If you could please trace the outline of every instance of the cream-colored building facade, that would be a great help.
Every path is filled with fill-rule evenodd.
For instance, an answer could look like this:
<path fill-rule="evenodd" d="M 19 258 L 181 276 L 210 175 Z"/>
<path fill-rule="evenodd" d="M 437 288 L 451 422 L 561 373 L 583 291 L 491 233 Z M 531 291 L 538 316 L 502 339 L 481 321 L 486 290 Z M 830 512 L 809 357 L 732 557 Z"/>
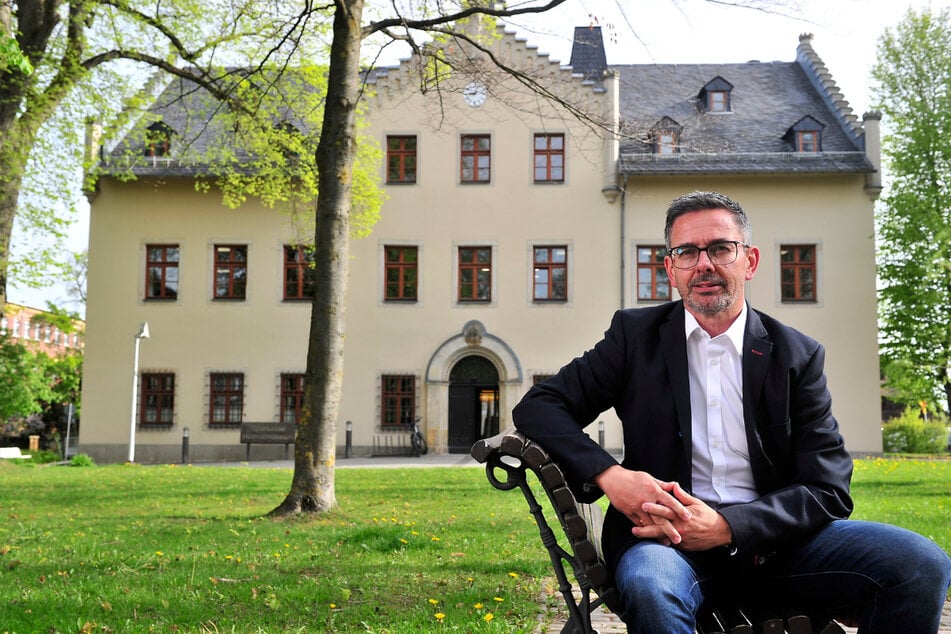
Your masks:
<path fill-rule="evenodd" d="M 338 426 L 338 456 L 392 453 L 407 446 L 407 422 L 417 419 L 432 451 L 465 453 L 476 439 L 510 425 L 510 410 L 528 388 L 598 341 L 616 309 L 664 302 L 670 291 L 649 260 L 663 245 L 664 212 L 671 198 L 694 189 L 720 190 L 739 201 L 751 216 L 763 261 L 747 292 L 752 305 L 825 342 L 834 410 L 852 452 L 881 452 L 872 207 L 877 191 L 878 117 L 856 122 L 806 38 L 800 42 L 795 63 L 698 67 L 694 77 L 674 76 L 674 66 L 608 66 L 597 29 L 578 29 L 571 66 L 562 66 L 500 28 L 494 52 L 589 117 L 583 121 L 509 77 L 480 65 L 423 95 L 412 59 L 371 76 L 367 133 L 387 151 L 380 173 L 388 198 L 371 236 L 352 242 L 343 387 Z M 292 421 L 297 379 L 304 372 L 310 305 L 288 297 L 287 247 L 297 238 L 288 216 L 251 201 L 231 211 L 213 194 L 196 193 L 190 176 L 175 170 L 174 139 L 169 154 L 128 181 L 101 176 L 91 207 L 81 450 L 103 463 L 125 460 L 134 424 L 137 462 L 179 461 L 186 427 L 192 461 L 280 458 L 283 446 L 240 444 L 240 422 Z M 788 123 L 773 121 L 777 107 L 756 102 L 773 90 L 750 71 L 790 79 L 784 91 Z M 612 411 L 599 418 L 606 447 L 621 448 L 620 426 Z M 133 347 L 142 321 L 149 324 L 150 338 L 140 340 L 133 415 Z M 230 296 L 220 277 L 242 285 L 240 297 Z M 740 126 L 720 137 L 709 129 L 716 125 Z"/>

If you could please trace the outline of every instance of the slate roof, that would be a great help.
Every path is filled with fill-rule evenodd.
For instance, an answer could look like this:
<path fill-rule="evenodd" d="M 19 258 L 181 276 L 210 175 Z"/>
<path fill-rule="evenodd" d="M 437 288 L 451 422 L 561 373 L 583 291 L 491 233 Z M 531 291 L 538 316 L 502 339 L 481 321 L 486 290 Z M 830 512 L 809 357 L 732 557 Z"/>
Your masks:
<path fill-rule="evenodd" d="M 607 65 L 600 27 L 576 27 L 570 73 L 600 87 L 611 72 L 618 74 L 621 132 L 618 172 L 626 175 L 800 173 L 867 173 L 875 170 L 864 154 L 864 132 L 813 48 L 810 35 L 801 36 L 795 62 L 712 64 L 661 64 Z M 222 107 L 208 93 L 187 81 L 174 79 L 152 89 L 157 98 L 149 113 L 174 131 L 170 157 L 145 157 L 143 131 L 150 121 L 141 121 L 104 154 L 105 170 L 119 172 L 130 168 L 135 175 L 194 176 L 208 167 L 191 163 L 186 156 L 202 156 L 215 139 L 228 134 L 212 111 Z M 821 124 L 821 153 L 798 153 L 791 151 L 788 130 L 808 116 Z M 710 113 L 700 106 L 700 92 L 718 77 L 730 85 L 730 113 Z M 649 131 L 658 126 L 679 128 L 679 152 L 672 155 L 655 154 Z M 291 119 L 291 123 L 306 134 L 305 123 Z M 182 152 L 186 143 L 191 151 Z"/>
<path fill-rule="evenodd" d="M 621 131 L 619 172 L 628 175 L 709 173 L 829 173 L 844 172 L 865 173 L 875 170 L 864 154 L 864 138 L 854 116 L 811 46 L 811 36 L 803 36 L 794 62 L 753 62 L 734 64 L 653 64 L 609 66 L 619 75 Z M 785 137 L 790 128 L 808 116 L 821 123 L 821 153 L 795 153 Z M 733 85 L 730 97 L 731 113 L 707 113 L 698 98 L 704 87 L 717 76 Z M 669 156 L 655 154 L 649 133 L 666 117 L 680 125 L 680 152 Z"/>
<path fill-rule="evenodd" d="M 121 173 L 127 171 L 137 176 L 176 176 L 191 177 L 208 172 L 207 156 L 224 138 L 233 136 L 224 119 L 215 115 L 220 111 L 226 111 L 227 107 L 195 82 L 178 77 L 159 75 L 159 79 L 144 91 L 154 95 L 148 114 L 131 123 L 130 127 L 118 136 L 118 140 L 103 151 L 102 162 L 107 172 Z M 157 121 L 170 131 L 170 150 L 169 156 L 146 156 L 146 130 Z M 306 134 L 310 132 L 305 122 L 293 114 L 292 109 L 286 108 L 283 121 Z M 233 151 L 238 162 L 250 156 L 238 146 Z M 272 90 L 279 92 L 279 87 L 272 86 Z M 229 72 L 241 72 L 232 68 Z"/>

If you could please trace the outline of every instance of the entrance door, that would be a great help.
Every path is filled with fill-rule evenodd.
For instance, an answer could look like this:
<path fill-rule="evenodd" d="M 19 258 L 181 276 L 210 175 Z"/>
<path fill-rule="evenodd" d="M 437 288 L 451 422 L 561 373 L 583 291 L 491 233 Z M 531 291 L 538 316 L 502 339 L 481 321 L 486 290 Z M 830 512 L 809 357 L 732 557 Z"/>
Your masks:
<path fill-rule="evenodd" d="M 499 418 L 498 409 L 499 394 L 498 373 L 494 365 L 483 357 L 473 355 L 462 359 L 450 371 L 448 431 L 448 449 L 450 453 L 468 453 L 476 440 L 498 433 Z"/>

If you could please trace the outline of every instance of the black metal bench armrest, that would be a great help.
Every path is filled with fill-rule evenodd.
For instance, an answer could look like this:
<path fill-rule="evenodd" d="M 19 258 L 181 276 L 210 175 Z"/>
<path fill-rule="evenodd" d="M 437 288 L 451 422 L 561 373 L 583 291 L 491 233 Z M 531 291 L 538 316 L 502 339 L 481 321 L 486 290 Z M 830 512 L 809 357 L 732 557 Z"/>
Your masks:
<path fill-rule="evenodd" d="M 514 429 L 510 428 L 497 435 L 477 441 L 471 449 L 471 456 L 485 466 L 487 479 L 498 490 L 521 490 L 538 527 L 543 544 L 548 552 L 569 614 L 568 620 L 562 632 L 594 633 L 589 615 L 602 604 L 623 619 L 623 613 L 612 578 L 604 563 L 600 549 L 601 509 L 597 504 L 580 504 L 573 495 L 560 468 L 543 448 Z M 824 620 L 815 630 L 811 620 L 795 611 L 772 608 L 761 614 L 754 608 L 717 605 L 704 610 L 698 618 L 698 634 L 761 632 L 783 634 L 845 634 L 837 622 Z M 526 476 L 531 470 L 544 490 L 568 542 L 570 550 L 561 547 Z M 573 573 L 574 583 L 567 575 L 568 568 Z"/>
<path fill-rule="evenodd" d="M 566 482 L 563 472 L 542 447 L 511 428 L 495 436 L 478 441 L 471 449 L 471 455 L 486 467 L 487 478 L 494 487 L 501 490 L 520 489 L 537 524 L 543 544 L 548 552 L 570 615 L 569 624 L 564 631 L 572 631 L 572 627 L 583 632 L 591 632 L 590 612 L 603 604 L 617 614 L 620 610 L 611 577 L 601 557 L 600 544 L 601 509 L 596 505 L 585 505 L 577 503 Z M 546 493 L 555 515 L 568 541 L 570 551 L 560 546 L 527 477 L 528 470 L 533 473 Z M 571 570 L 581 598 L 575 596 L 572 582 L 566 573 Z"/>

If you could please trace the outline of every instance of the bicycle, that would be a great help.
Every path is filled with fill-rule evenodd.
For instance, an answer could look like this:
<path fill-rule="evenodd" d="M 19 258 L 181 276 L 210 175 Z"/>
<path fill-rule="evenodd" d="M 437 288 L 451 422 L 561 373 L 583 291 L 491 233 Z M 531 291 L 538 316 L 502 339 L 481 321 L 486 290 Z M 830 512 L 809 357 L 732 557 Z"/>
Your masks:
<path fill-rule="evenodd" d="M 411 424 L 410 439 L 413 455 L 417 458 L 428 452 L 428 447 L 424 437 L 418 426 L 419 418 L 416 418 Z"/>

